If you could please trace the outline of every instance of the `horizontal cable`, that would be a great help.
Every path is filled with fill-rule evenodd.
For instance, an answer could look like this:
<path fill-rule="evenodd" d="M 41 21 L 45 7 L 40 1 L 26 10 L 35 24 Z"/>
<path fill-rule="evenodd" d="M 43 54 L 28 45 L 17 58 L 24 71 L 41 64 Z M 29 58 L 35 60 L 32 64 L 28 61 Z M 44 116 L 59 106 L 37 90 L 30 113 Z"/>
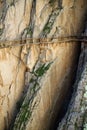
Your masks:
<path fill-rule="evenodd" d="M 22 46 L 32 44 L 51 44 L 55 43 L 55 44 L 59 43 L 63 43 L 67 42 L 65 43 L 70 42 L 85 42 L 86 44 L 87 40 L 87 36 L 65 36 L 65 37 L 51 38 L 37 38 L 39 39 L 35 38 L 28 38 L 16 40 L 10 41 L 3 40 L 5 41 L 0 41 L 0 49 L 5 48 L 7 48 L 15 46 Z"/>

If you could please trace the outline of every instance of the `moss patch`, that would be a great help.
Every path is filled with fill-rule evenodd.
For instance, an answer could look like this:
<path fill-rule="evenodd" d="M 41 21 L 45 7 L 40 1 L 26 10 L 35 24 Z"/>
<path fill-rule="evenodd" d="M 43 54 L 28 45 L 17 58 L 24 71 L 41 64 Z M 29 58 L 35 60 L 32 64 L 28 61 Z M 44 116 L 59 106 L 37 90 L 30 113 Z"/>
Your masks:
<path fill-rule="evenodd" d="M 0 29 L 0 37 L 2 35 L 3 31 L 3 29 Z"/>
<path fill-rule="evenodd" d="M 32 72 L 31 72 L 33 76 L 32 77 L 30 81 L 29 89 L 28 90 L 26 96 L 20 109 L 20 110 L 19 114 L 18 114 L 14 124 L 13 130 L 25 130 L 26 125 L 31 117 L 33 109 L 34 109 L 37 103 L 38 102 L 34 102 L 33 104 L 33 100 L 35 96 L 36 95 L 38 90 L 40 89 L 40 85 L 38 81 L 39 77 L 43 76 L 44 72 L 45 74 L 46 72 L 50 67 L 50 65 L 54 62 L 49 62 L 51 63 L 45 64 L 40 65 L 37 69 L 34 68 Z"/>
<path fill-rule="evenodd" d="M 49 19 L 45 26 L 41 35 L 41 37 L 46 37 L 47 35 L 48 34 L 49 34 L 51 30 L 55 20 L 59 13 L 60 13 L 61 9 L 57 8 L 56 8 L 49 17 Z"/>

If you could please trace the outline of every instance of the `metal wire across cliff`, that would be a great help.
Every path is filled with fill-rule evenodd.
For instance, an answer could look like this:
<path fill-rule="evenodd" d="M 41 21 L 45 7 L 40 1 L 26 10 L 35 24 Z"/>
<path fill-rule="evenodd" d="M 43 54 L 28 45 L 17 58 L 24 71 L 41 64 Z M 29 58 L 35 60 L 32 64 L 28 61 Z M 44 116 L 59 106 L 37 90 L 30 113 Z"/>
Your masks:
<path fill-rule="evenodd" d="M 83 42 L 87 43 L 87 36 L 67 36 L 65 37 L 51 38 L 36 38 L 38 39 L 34 38 L 28 38 L 16 40 L 10 41 L 5 41 L 7 40 L 3 41 L 0 41 L 0 49 L 5 48 L 7 48 L 15 46 L 23 46 L 29 44 L 27 45 L 32 44 L 48 44 L 59 43 L 63 43 L 67 42 L 65 43 L 70 42 Z"/>

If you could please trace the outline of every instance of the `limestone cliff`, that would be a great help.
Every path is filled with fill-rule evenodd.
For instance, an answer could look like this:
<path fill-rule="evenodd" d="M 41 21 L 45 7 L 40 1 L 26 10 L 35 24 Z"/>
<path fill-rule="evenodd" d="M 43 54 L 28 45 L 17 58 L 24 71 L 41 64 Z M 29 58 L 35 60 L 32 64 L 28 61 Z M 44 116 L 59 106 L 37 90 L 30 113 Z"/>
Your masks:
<path fill-rule="evenodd" d="M 73 87 L 74 87 L 74 91 L 72 95 L 72 99 L 69 106 L 68 110 L 65 116 L 61 122 L 59 124 L 58 130 L 76 130 L 74 129 L 79 130 L 81 129 L 86 130 L 87 128 L 87 117 L 86 119 L 87 113 L 87 103 L 86 105 L 87 99 L 87 48 L 84 48 L 81 53 L 78 66 L 77 77 L 75 83 Z"/>
<path fill-rule="evenodd" d="M 74 78 L 80 50 L 80 42 L 66 42 L 58 43 L 58 39 L 55 39 L 61 36 L 63 37 L 68 36 L 81 35 L 84 29 L 85 22 L 87 9 L 87 4 L 86 0 L 77 0 L 73 1 L 65 0 L 10 0 L 5 0 L 0 2 L 0 48 L 3 46 L 4 48 L 0 50 L 0 130 L 8 129 L 9 125 L 14 117 L 14 115 L 19 111 L 17 117 L 14 124 L 14 130 L 43 130 L 47 130 L 51 129 L 52 122 L 55 122 L 56 116 L 60 109 L 64 99 L 72 84 Z M 19 44 L 21 44 L 20 39 L 26 38 L 32 38 L 32 44 L 25 40 L 26 45 L 22 46 L 11 46 L 9 41 L 13 40 L 16 45 L 16 39 Z M 22 106 L 20 112 L 18 108 L 18 101 L 21 101 Z M 41 38 L 38 46 L 36 38 Z M 43 39 L 44 38 L 48 39 L 48 41 L 44 42 Z M 2 45 L 2 41 L 7 41 Z M 50 44 L 48 38 L 51 38 Z M 5 48 L 8 43 L 9 47 Z M 25 98 L 22 96 L 25 95 Z"/>
<path fill-rule="evenodd" d="M 73 92 L 71 101 L 69 105 L 69 107 L 66 114 L 62 120 L 59 124 L 58 130 L 65 130 L 63 129 L 70 130 L 76 130 L 74 129 L 79 130 L 81 129 L 86 130 L 87 128 L 87 102 L 86 104 L 87 100 L 87 43 L 83 42 L 82 43 L 81 48 L 82 48 L 80 56 L 79 61 L 78 67 L 76 80 L 74 85 L 73 88 L 74 88 L 74 92 Z M 86 25 L 84 35 L 87 36 L 87 27 Z"/>

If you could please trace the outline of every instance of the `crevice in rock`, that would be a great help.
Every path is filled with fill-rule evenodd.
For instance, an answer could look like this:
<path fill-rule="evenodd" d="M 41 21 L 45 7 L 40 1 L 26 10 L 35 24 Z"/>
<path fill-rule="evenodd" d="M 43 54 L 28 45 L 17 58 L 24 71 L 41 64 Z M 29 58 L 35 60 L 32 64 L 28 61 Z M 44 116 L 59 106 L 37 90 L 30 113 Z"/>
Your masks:
<path fill-rule="evenodd" d="M 54 23 L 54 22 L 56 18 L 60 13 L 62 9 L 61 7 L 59 8 L 60 7 L 57 8 L 53 11 L 49 17 L 49 18 L 41 34 L 40 33 L 40 37 L 44 38 L 47 37 L 47 36 L 50 32 Z"/>
<path fill-rule="evenodd" d="M 85 106 L 84 99 L 85 101 L 84 96 L 84 92 L 87 92 L 84 89 L 86 88 L 86 84 L 85 84 L 87 80 L 86 77 L 87 73 L 86 75 L 86 55 L 87 55 L 84 48 L 83 50 L 82 48 L 79 60 L 78 69 L 77 67 L 77 72 L 74 85 L 73 86 L 73 91 L 69 105 L 64 117 L 64 119 L 63 117 L 60 123 L 59 121 L 59 126 L 57 130 L 61 130 L 66 129 L 68 130 L 72 128 L 74 130 L 74 129 L 79 130 L 83 130 L 83 124 L 84 120 L 83 122 L 84 118 L 83 120 L 85 112 L 84 108 L 85 110 L 84 104 Z"/>
<path fill-rule="evenodd" d="M 73 79 L 72 80 L 72 85 L 69 89 L 65 98 L 62 105 L 58 115 L 57 116 L 56 120 L 55 121 L 55 122 L 51 128 L 51 130 L 57 130 L 58 126 L 58 125 L 62 120 L 66 114 L 70 104 L 74 91 L 76 91 L 77 87 L 76 89 L 74 85 L 76 81 L 78 83 L 81 77 L 81 76 L 83 69 L 83 63 L 80 65 L 79 64 L 80 56 L 81 52 L 81 48 L 80 47 L 79 53 L 78 51 L 79 55 L 78 60 L 75 68 L 72 74 L 74 75 Z M 79 76 L 78 79 L 77 81 L 77 76 Z M 83 59 L 82 61 L 84 61 Z M 80 67 L 78 66 L 82 66 Z M 80 46 L 81 47 L 81 44 Z"/>
<path fill-rule="evenodd" d="M 36 5 L 36 0 L 34 0 L 32 4 L 32 6 L 30 18 L 30 22 L 28 26 L 26 27 L 28 28 L 25 28 L 21 35 L 22 37 L 23 39 L 23 37 L 26 38 L 24 37 L 31 38 L 33 37 L 34 26 L 35 24 L 35 19 Z"/>

